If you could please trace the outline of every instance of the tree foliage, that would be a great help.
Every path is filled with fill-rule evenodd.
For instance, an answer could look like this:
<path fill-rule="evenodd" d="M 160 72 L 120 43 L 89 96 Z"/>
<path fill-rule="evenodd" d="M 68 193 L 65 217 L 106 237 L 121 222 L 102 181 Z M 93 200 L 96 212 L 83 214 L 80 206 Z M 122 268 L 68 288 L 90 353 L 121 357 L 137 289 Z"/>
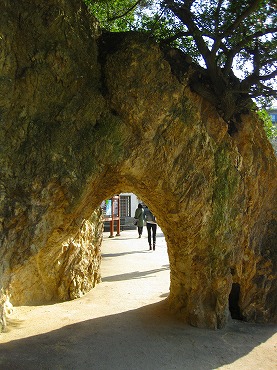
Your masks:
<path fill-rule="evenodd" d="M 193 61 L 199 65 L 199 73 L 190 82 L 191 88 L 214 104 L 227 122 L 229 123 L 253 105 L 249 98 L 253 98 L 262 106 L 266 106 L 273 99 L 277 98 L 277 17 L 276 4 L 275 0 L 180 0 L 163 0 L 159 1 L 135 0 L 100 0 L 96 1 L 84 0 L 102 23 L 103 27 L 112 32 L 134 30 L 145 32 L 153 37 L 165 47 L 176 47 L 192 57 Z"/>
<path fill-rule="evenodd" d="M 269 139 L 276 139 L 277 137 L 277 126 L 273 125 L 271 118 L 267 111 L 264 109 L 262 109 L 258 111 L 258 114 L 262 121 L 263 121 L 264 127 L 266 134 Z"/>

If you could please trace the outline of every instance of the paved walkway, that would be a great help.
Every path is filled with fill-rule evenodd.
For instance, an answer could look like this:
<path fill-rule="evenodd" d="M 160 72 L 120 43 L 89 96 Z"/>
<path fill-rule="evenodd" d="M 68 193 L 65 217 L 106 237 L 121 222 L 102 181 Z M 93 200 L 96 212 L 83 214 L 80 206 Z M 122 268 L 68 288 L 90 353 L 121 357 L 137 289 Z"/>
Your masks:
<path fill-rule="evenodd" d="M 99 370 L 200 370 L 223 369 L 276 370 L 276 347 L 277 341 L 276 326 L 249 324 L 232 320 L 225 329 L 216 331 L 194 328 L 177 321 L 167 310 L 166 300 L 169 290 L 169 267 L 165 240 L 161 230 L 158 230 L 156 252 L 149 251 L 144 227 L 144 237 L 138 240 L 136 231 L 123 231 L 120 236 L 111 239 L 105 234 L 102 250 L 103 255 L 102 270 L 102 282 L 82 298 L 73 301 L 39 307 L 18 307 L 8 333 L 0 334 L 0 369 L 7 370 L 23 369 L 72 370 L 94 369 Z"/>

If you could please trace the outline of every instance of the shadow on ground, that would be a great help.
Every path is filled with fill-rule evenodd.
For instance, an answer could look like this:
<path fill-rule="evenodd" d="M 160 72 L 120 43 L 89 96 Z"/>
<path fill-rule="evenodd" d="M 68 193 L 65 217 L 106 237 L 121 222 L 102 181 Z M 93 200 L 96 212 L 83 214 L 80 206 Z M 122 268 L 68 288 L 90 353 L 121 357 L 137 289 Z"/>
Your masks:
<path fill-rule="evenodd" d="M 89 320 L 76 324 L 66 326 L 58 330 L 24 339 L 13 341 L 0 346 L 0 369 L 10 370 L 45 369 L 54 370 L 58 369 L 75 370 L 91 369 L 104 370 L 149 370 L 172 369 L 206 370 L 215 369 L 228 363 L 232 363 L 239 358 L 248 354 L 255 347 L 264 342 L 276 332 L 276 326 L 252 324 L 231 320 L 225 329 L 216 331 L 194 328 L 183 324 L 167 313 L 166 300 L 127 312 Z"/>
<path fill-rule="evenodd" d="M 148 253 L 148 250 L 144 250 L 142 251 L 132 251 L 116 253 L 103 253 L 102 256 L 104 258 L 109 258 L 120 257 L 128 255 L 139 254 L 137 255 L 141 254 L 145 254 Z"/>
<path fill-rule="evenodd" d="M 160 272 L 165 270 L 169 270 L 169 265 L 165 265 L 158 269 L 154 269 L 146 271 L 135 271 L 130 273 L 126 273 L 102 278 L 102 282 L 122 281 L 130 280 L 135 279 L 139 279 L 147 277 L 150 275 L 152 275 Z"/>

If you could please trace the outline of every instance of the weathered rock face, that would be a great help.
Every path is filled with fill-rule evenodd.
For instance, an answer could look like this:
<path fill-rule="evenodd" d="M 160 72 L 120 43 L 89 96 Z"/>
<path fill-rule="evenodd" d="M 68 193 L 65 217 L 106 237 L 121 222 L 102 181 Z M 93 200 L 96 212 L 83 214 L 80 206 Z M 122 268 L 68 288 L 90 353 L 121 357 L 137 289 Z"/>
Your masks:
<path fill-rule="evenodd" d="M 92 289 L 101 280 L 100 271 L 102 234 L 103 224 L 100 210 L 93 213 L 89 220 L 84 220 L 78 232 L 67 240 L 50 247 L 46 244 L 36 250 L 32 250 L 32 255 L 25 259 L 23 266 L 19 264 L 14 267 L 11 265 L 9 280 L 9 286 L 10 290 L 13 294 L 12 299 L 14 305 L 36 303 L 36 304 L 54 300 L 65 300 L 77 298 Z M 34 248 L 33 244 L 30 248 Z"/>
<path fill-rule="evenodd" d="M 170 307 L 192 325 L 215 328 L 224 326 L 228 316 L 229 296 L 233 285 L 239 287 L 238 304 L 242 318 L 251 321 L 276 321 L 276 258 L 277 221 L 276 217 L 277 173 L 276 159 L 256 114 L 244 116 L 237 132 L 231 137 L 227 131 L 227 126 L 212 106 L 191 91 L 187 83 L 194 67 L 188 65 L 178 76 L 173 72 L 180 61 L 173 51 L 166 55 L 155 44 L 136 35 L 121 35 L 114 39 L 98 38 L 94 20 L 80 8 L 77 0 L 44 2 L 32 1 L 18 2 L 17 6 L 5 5 L 1 16 L 1 93 L 0 97 L 1 117 L 1 284 L 10 290 L 12 303 L 23 304 L 56 298 L 73 298 L 88 290 L 99 278 L 96 267 L 91 267 L 90 260 L 95 259 L 95 266 L 99 263 L 99 246 L 91 243 L 91 237 L 83 237 L 98 251 L 94 255 L 85 247 L 75 256 L 71 242 L 78 231 L 86 229 L 88 234 L 99 235 L 97 221 L 92 232 L 86 221 L 104 198 L 123 191 L 134 192 L 147 203 L 156 215 L 166 237 L 170 262 L 171 280 L 169 301 Z M 71 262 L 71 252 L 76 260 Z M 86 265 L 78 269 L 78 263 Z"/>

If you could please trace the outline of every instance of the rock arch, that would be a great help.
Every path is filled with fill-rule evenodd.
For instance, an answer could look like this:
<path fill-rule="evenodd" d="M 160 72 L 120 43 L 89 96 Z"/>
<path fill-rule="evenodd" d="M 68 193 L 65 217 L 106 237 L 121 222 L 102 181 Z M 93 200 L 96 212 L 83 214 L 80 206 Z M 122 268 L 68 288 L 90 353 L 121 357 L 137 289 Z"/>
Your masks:
<path fill-rule="evenodd" d="M 169 253 L 171 280 L 169 303 L 172 309 L 188 322 L 195 326 L 217 328 L 225 325 L 228 315 L 228 301 L 233 283 L 240 284 L 239 309 L 244 319 L 255 321 L 276 321 L 276 264 L 276 159 L 256 114 L 245 115 L 237 132 L 230 137 L 225 122 L 210 104 L 189 89 L 188 80 L 194 68 L 191 64 L 177 77 L 173 72 L 178 62 L 173 53 L 165 55 L 156 44 L 138 35 L 118 35 L 115 40 L 98 36 L 96 22 L 77 1 L 58 2 L 54 0 L 42 3 L 34 0 L 17 3 L 17 7 L 6 3 L 1 14 L 1 138 L 1 249 L 1 285 L 9 288 L 18 304 L 29 303 L 25 290 L 36 292 L 32 300 L 51 299 L 57 295 L 57 278 L 61 271 L 59 260 L 62 244 L 76 235 L 85 220 L 94 215 L 94 221 L 87 228 L 93 234 L 99 232 L 97 218 L 93 212 L 105 198 L 121 191 L 133 191 L 146 201 L 154 211 L 165 234 Z"/>

